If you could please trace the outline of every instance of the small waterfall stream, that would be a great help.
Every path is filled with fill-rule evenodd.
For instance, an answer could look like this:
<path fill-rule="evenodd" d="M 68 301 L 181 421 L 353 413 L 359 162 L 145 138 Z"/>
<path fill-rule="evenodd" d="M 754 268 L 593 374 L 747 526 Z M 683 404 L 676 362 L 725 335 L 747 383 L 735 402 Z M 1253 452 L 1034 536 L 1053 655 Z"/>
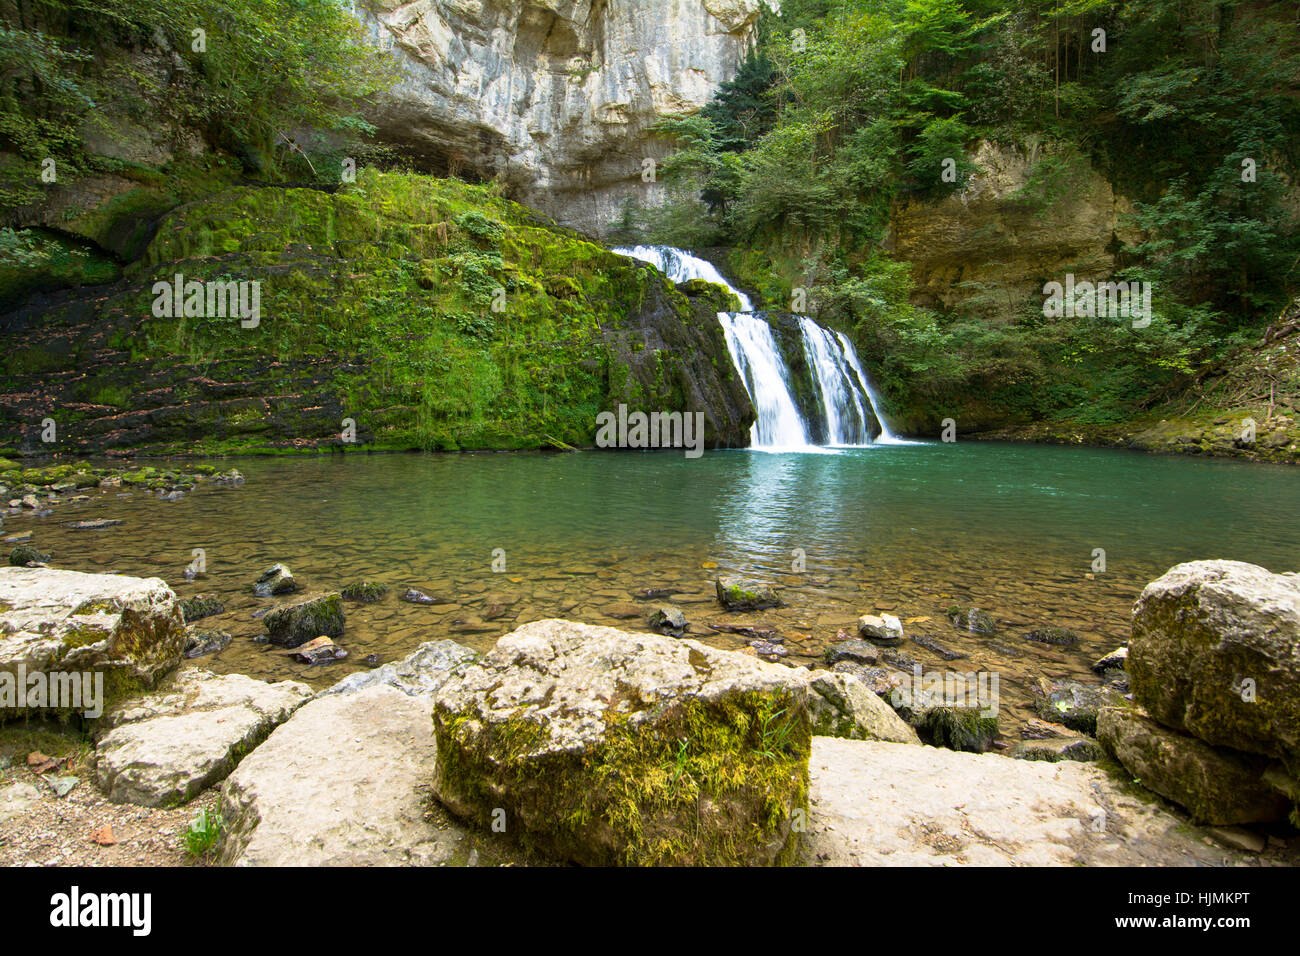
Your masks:
<path fill-rule="evenodd" d="M 713 264 L 682 250 L 664 246 L 617 248 L 614 252 L 653 264 L 675 284 L 699 278 L 728 288 L 739 298 L 742 311 L 718 313 L 731 357 L 755 408 L 757 419 L 751 430 L 751 447 L 772 450 L 806 449 L 815 445 L 813 435 L 824 424 L 826 446 L 858 446 L 870 444 L 879 426 L 878 443 L 898 442 L 878 412 L 878 401 L 851 342 L 843 334 L 824 328 L 806 316 L 797 316 L 804 358 L 813 378 L 822 422 L 811 424 L 799 410 L 790 369 L 776 341 L 771 325 L 753 307 L 751 299 L 725 281 Z"/>

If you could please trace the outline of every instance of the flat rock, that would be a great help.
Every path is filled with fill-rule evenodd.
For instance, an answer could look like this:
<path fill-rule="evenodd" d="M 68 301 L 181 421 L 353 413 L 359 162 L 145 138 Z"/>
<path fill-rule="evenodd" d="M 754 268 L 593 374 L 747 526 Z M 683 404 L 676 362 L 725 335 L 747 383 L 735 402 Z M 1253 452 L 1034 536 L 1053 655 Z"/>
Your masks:
<path fill-rule="evenodd" d="M 427 697 L 405 694 L 392 686 L 375 685 L 350 693 L 326 694 L 301 708 L 240 765 L 223 785 L 221 811 L 227 826 L 219 857 L 221 864 L 241 866 L 393 866 L 463 864 L 469 859 L 475 840 L 464 828 L 446 820 L 441 827 L 426 819 L 427 786 L 434 773 L 436 747 L 430 729 L 431 702 Z"/>
<path fill-rule="evenodd" d="M 478 657 L 477 651 L 447 639 L 422 644 L 411 654 L 399 661 L 385 664 L 371 671 L 352 673 L 318 695 L 349 694 L 380 685 L 392 687 L 409 696 L 431 697 L 456 669 L 468 665 Z"/>
<path fill-rule="evenodd" d="M 251 749 L 313 696 L 306 684 L 286 681 L 273 684 L 239 675 L 218 676 L 204 670 L 184 670 L 158 692 L 130 700 L 106 713 L 100 723 L 96 754 L 96 782 L 111 801 L 158 808 L 182 803 L 225 778 Z"/>
<path fill-rule="evenodd" d="M 810 761 L 811 813 L 799 860 L 810 865 L 853 866 L 1048 865 L 1126 866 L 1223 864 L 1224 851 L 1197 840 L 1177 817 L 1121 792 L 1105 773 L 1092 765 L 1077 762 L 1043 763 L 900 744 L 814 737 Z"/>

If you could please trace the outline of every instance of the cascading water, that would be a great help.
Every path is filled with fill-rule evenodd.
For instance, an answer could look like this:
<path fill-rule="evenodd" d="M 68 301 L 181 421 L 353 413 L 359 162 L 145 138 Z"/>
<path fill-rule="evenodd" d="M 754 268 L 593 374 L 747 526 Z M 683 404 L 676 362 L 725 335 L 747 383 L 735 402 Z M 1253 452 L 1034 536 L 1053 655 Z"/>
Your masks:
<path fill-rule="evenodd" d="M 770 324 L 754 311 L 751 299 L 725 281 L 713 264 L 681 250 L 664 246 L 637 246 L 613 251 L 654 265 L 676 284 L 698 278 L 726 287 L 738 297 L 742 311 L 718 313 L 729 352 L 755 408 L 756 421 L 751 430 L 751 446 L 764 450 L 811 448 L 811 429 L 800 412 L 792 390 L 790 370 L 775 340 Z M 879 414 L 878 403 L 853 346 L 844 335 L 824 328 L 808 317 L 798 316 L 805 360 L 813 375 L 829 445 L 870 445 L 875 423 L 880 423 L 880 443 L 897 441 Z"/>

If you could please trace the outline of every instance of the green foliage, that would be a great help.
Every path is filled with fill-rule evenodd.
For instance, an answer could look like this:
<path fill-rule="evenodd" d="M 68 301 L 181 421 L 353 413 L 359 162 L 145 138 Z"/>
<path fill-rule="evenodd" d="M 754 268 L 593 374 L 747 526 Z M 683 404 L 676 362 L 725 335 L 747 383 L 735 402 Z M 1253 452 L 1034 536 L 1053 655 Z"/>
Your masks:
<path fill-rule="evenodd" d="M 224 821 L 220 814 L 202 808 L 195 817 L 186 831 L 184 841 L 187 854 L 192 861 L 201 858 L 213 851 L 224 827 Z"/>

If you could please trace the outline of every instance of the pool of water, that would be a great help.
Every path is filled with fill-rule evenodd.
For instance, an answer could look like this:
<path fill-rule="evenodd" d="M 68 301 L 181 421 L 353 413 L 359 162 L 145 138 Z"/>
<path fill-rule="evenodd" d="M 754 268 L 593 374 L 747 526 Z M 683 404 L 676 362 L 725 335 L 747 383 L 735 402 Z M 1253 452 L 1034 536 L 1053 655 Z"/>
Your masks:
<path fill-rule="evenodd" d="M 201 624 L 234 634 L 230 648 L 198 662 L 220 671 L 328 685 L 375 655 L 388 662 L 424 641 L 449 637 L 483 650 L 519 623 L 552 616 L 640 629 L 648 605 L 633 598 L 643 588 L 669 588 L 692 625 L 691 635 L 724 648 L 744 648 L 747 638 L 711 631 L 708 623 L 775 626 L 796 665 L 811 662 L 864 612 L 887 611 L 903 618 L 908 635 L 930 638 L 968 657 L 950 663 L 908 640 L 897 650 L 929 669 L 994 670 L 1001 675 L 1002 708 L 1013 720 L 1027 715 L 1028 687 L 1041 676 L 1090 679 L 1089 662 L 1126 641 L 1132 604 L 1144 584 L 1182 560 L 1232 557 L 1283 572 L 1300 567 L 1300 471 L 1283 466 L 1161 457 L 1109 450 L 972 443 L 883 445 L 819 454 L 711 452 L 693 461 L 676 452 L 559 454 L 389 455 L 233 460 L 248 480 L 239 488 L 202 487 L 179 502 L 167 503 L 142 492 L 92 491 L 90 501 L 58 504 L 49 517 L 10 516 L 3 534 L 29 530 L 58 567 L 163 577 L 182 596 L 215 591 L 228 611 Z M 251 582 L 272 562 L 284 561 L 307 590 L 332 590 L 362 578 L 390 584 L 388 596 L 374 605 L 348 604 L 345 660 L 322 668 L 295 663 L 281 650 L 253 641 L 263 628 L 253 614 L 275 602 L 252 596 Z M 721 573 L 738 573 L 778 584 L 788 607 L 749 614 L 725 614 L 714 600 L 712 581 Z M 942 613 L 953 603 L 971 604 L 994 615 L 1001 631 L 992 639 L 957 631 Z M 1046 623 L 1075 629 L 1084 639 L 1078 648 L 1058 649 L 1027 642 L 1024 633 Z M 123 524 L 101 531 L 72 531 L 64 522 L 90 517 L 122 518 Z M 432 607 L 406 604 L 397 595 L 412 586 L 449 601 Z M 190 583 L 182 575 L 196 547 L 206 551 L 207 576 Z M 1093 572 L 1098 549 L 1104 551 L 1105 571 Z"/>

